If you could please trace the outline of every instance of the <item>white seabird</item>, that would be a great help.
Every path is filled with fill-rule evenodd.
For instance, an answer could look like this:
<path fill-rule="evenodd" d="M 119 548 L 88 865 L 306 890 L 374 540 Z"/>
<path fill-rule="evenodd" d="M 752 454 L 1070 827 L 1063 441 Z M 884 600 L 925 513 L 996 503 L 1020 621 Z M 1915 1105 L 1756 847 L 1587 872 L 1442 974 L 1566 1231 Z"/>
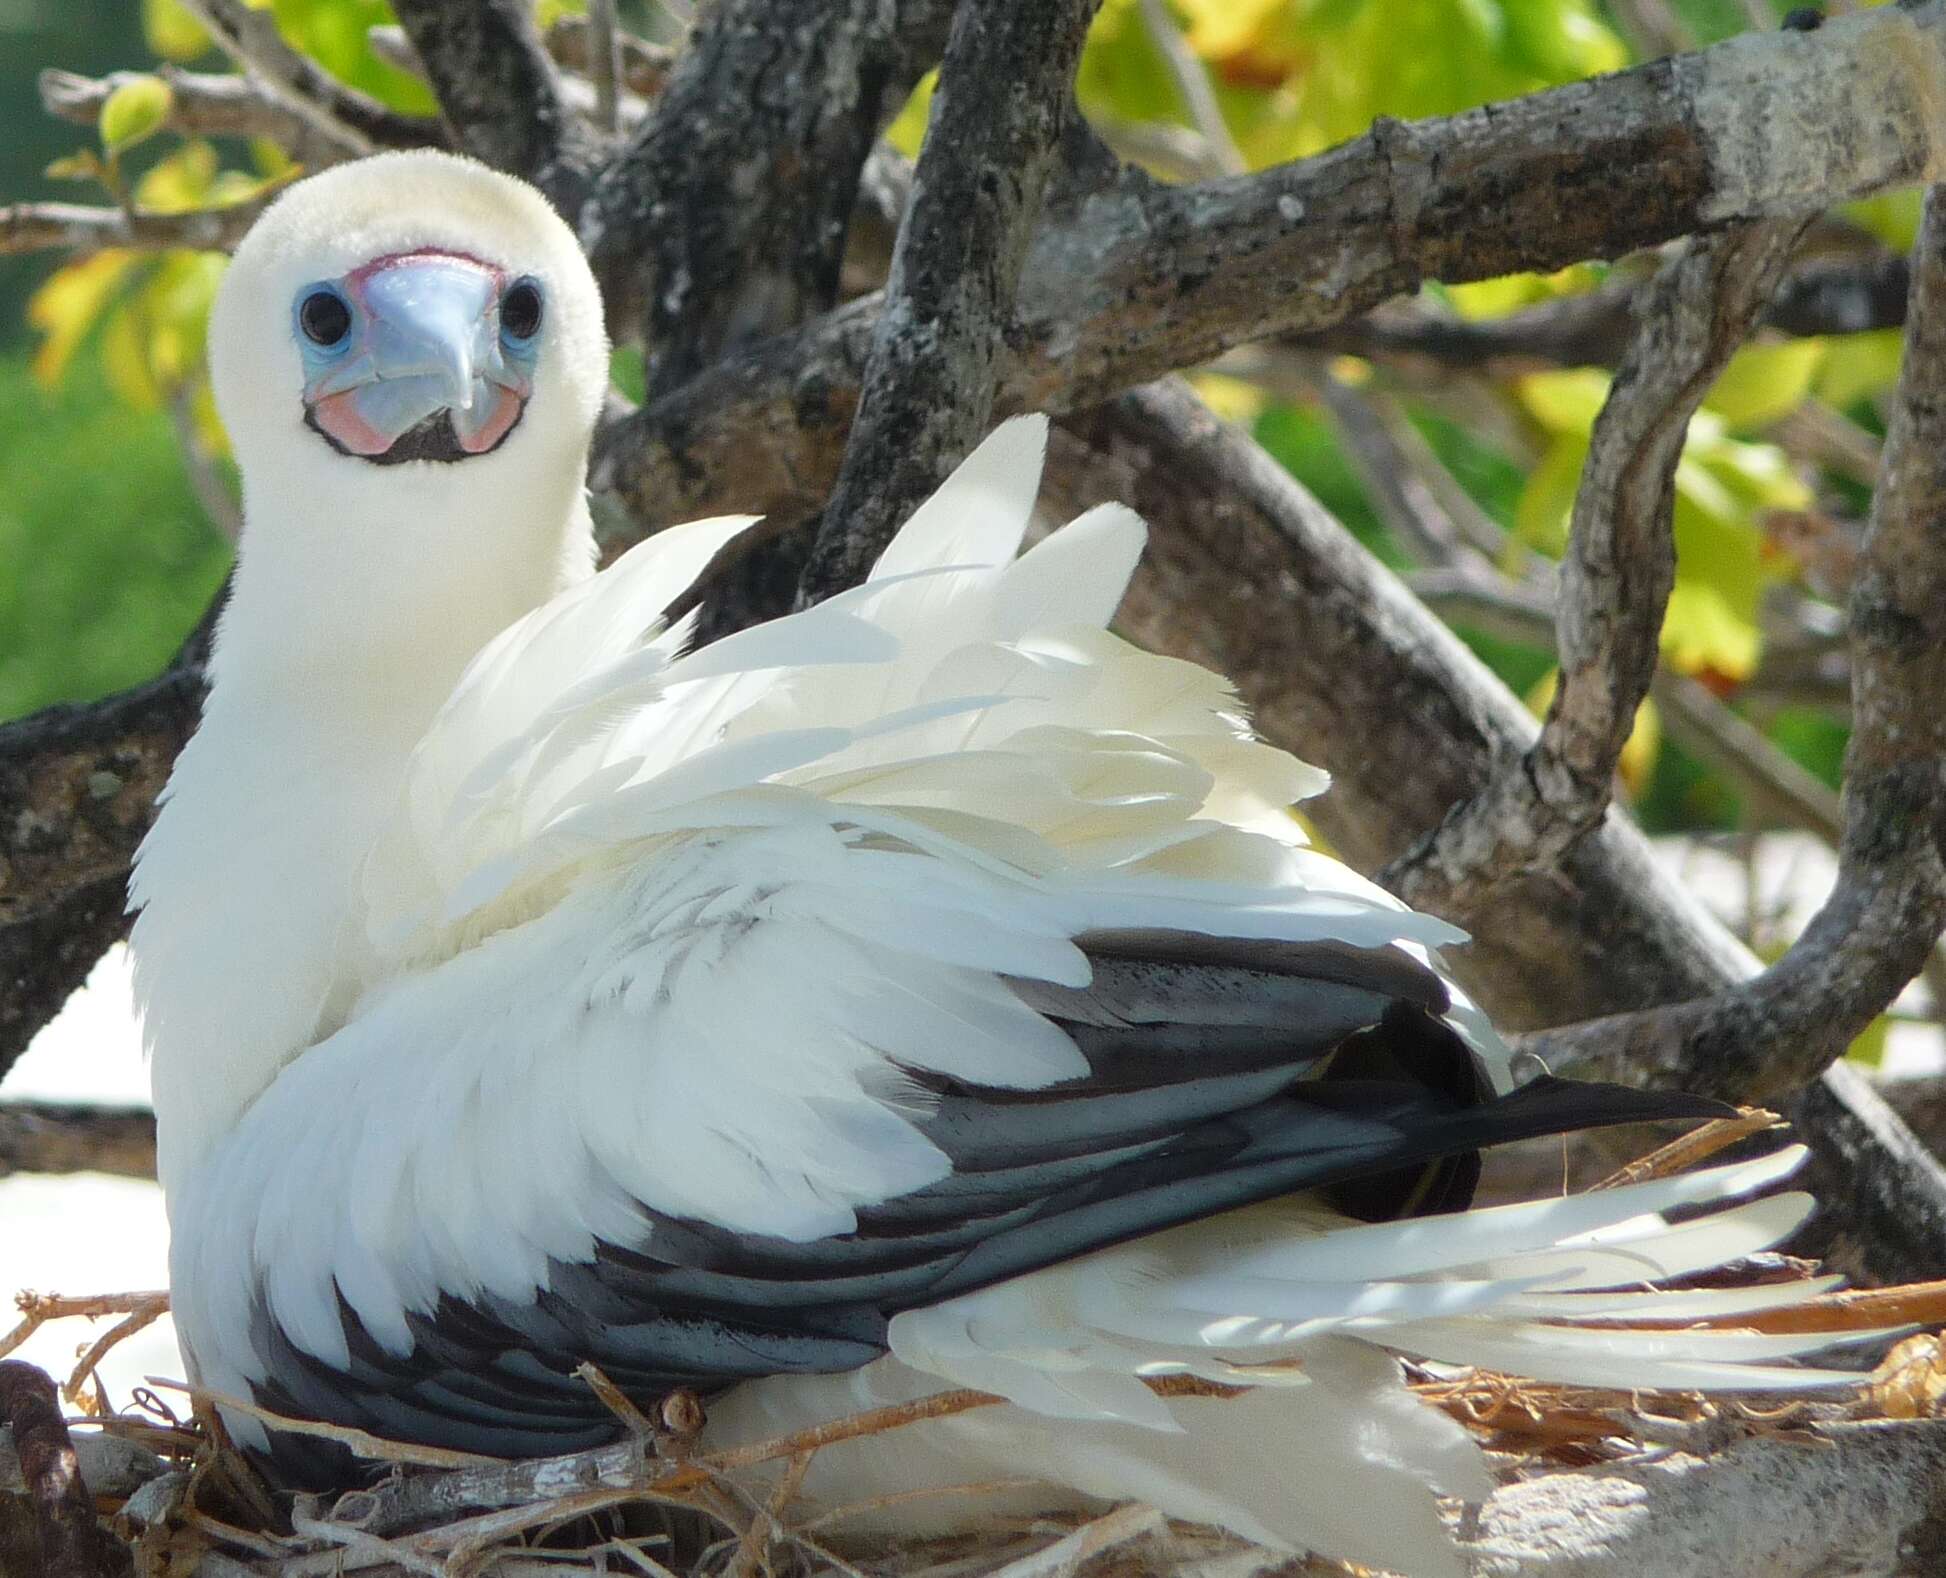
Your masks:
<path fill-rule="evenodd" d="M 1426 961 L 1460 936 L 1304 845 L 1285 809 L 1325 777 L 1251 736 L 1223 679 L 1105 632 L 1144 542 L 1133 514 L 1106 504 L 1016 558 L 1038 481 L 1043 423 L 1006 425 L 919 510 L 856 592 L 690 652 L 694 616 L 665 617 L 748 521 L 715 519 L 659 533 L 596 576 L 585 458 L 609 372 L 600 299 L 572 234 L 529 187 L 454 156 L 409 152 L 333 168 L 281 196 L 235 254 L 211 324 L 216 395 L 242 470 L 247 520 L 201 728 L 181 757 L 135 873 L 135 970 L 151 1048 L 177 1325 L 196 1380 L 214 1393 L 402 1439 L 520 1457 L 610 1440 L 619 1426 L 573 1371 L 590 1360 L 644 1402 L 679 1384 L 710 1397 L 709 1440 L 722 1443 L 957 1385 L 998 1392 L 1008 1403 L 821 1452 L 804 1489 L 830 1501 L 1023 1473 L 1064 1497 L 1130 1497 L 1261 1540 L 1427 1575 L 1457 1570 L 1433 1493 L 1483 1498 L 1490 1481 L 1468 1436 L 1405 1392 L 1393 1351 L 1587 1385 L 1781 1388 L 1829 1379 L 1788 1362 L 1831 1337 L 1763 1335 L 1721 1324 L 1831 1286 L 1652 1289 L 1777 1242 L 1809 1209 L 1803 1195 L 1762 1197 L 1671 1226 L 1667 1208 L 1735 1201 L 1790 1171 L 1794 1154 L 1581 1197 L 1467 1212 L 1482 1145 L 1708 1106 L 1687 1099 L 1544 1081 L 1509 1094 L 1502 1048 Z M 344 1474 L 333 1451 L 231 1411 L 233 1435 L 292 1480 Z M 1240 1397 L 1162 1395 L 1147 1382 L 1174 1375 L 1249 1385 Z"/>

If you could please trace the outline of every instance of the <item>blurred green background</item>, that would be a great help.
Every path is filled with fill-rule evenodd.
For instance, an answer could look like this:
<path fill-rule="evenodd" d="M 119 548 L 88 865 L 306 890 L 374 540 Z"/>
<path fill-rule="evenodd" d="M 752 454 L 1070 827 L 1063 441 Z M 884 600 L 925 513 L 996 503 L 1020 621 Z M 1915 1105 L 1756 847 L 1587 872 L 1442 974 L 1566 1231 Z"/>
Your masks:
<path fill-rule="evenodd" d="M 222 580 L 230 550 L 197 501 L 182 446 L 203 451 L 201 494 L 230 485 L 199 362 L 202 325 L 221 260 L 201 256 L 111 254 L 77 262 L 53 255 L 0 258 L 0 719 L 122 688 L 162 666 Z M 1374 115 L 1425 116 L 1514 95 L 1779 21 L 1773 0 L 1331 0 L 1107 0 L 1084 59 L 1079 90 L 1087 113 L 1124 151 L 1200 132 L 1202 155 L 1252 167 L 1306 154 L 1364 130 Z M 1787 593 L 1801 613 L 1822 596 L 1775 529 L 1780 518 L 1853 533 L 1867 497 L 1854 476 L 1790 440 L 1808 409 L 1871 445 L 1897 364 L 1896 334 L 1753 345 L 1695 424 L 1678 489 L 1679 584 L 1664 641 L 1665 660 L 1737 705 L 1800 763 L 1835 784 L 1846 732 L 1842 707 L 1761 697 L 1768 606 Z M 1341 357 L 1329 374 L 1395 404 L 1517 551 L 1556 555 L 1605 375 L 1591 368 L 1532 372 L 1459 397 Z M 172 0 L 0 0 L 0 193 L 7 199 L 108 200 L 100 181 L 49 178 L 49 163 L 85 164 L 102 151 L 89 129 L 53 121 L 40 110 L 35 77 L 46 66 L 94 74 L 171 60 L 228 71 Z M 1206 398 L 1255 434 L 1383 557 L 1403 565 L 1315 397 L 1215 374 L 1202 380 Z M 280 173 L 274 149 L 192 143 L 165 131 L 117 154 L 116 175 L 145 207 L 191 206 L 235 198 Z M 1638 813 L 1652 829 L 1738 827 L 1748 821 L 1735 790 L 1705 772 L 1647 716 L 1623 772 Z M 404 109 L 427 109 L 424 87 L 372 55 L 365 29 L 390 17 L 381 0 L 274 0 L 284 34 L 340 74 Z M 1600 286 L 1602 267 L 1426 293 L 1426 309 L 1482 319 Z M 1916 194 L 1895 194 L 1842 217 L 1860 252 L 1903 246 L 1916 216 Z M 1461 630 L 1516 689 L 1540 704 L 1551 679 L 1548 653 Z M 1182 89 L 1185 58 L 1201 76 L 1222 123 L 1216 133 Z M 924 89 L 893 132 L 910 149 L 923 130 Z"/>

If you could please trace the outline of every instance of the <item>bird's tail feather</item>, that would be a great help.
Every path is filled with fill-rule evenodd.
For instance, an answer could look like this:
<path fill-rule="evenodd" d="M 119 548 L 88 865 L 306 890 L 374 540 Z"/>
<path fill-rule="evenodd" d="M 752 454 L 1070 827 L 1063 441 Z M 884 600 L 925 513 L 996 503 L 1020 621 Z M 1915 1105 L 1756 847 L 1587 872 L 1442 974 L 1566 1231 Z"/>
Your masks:
<path fill-rule="evenodd" d="M 727 1443 L 962 1385 L 995 1392 L 1008 1402 L 825 1449 L 806 1488 L 827 1503 L 1012 1475 L 1044 1480 L 1073 1497 L 1141 1497 L 1177 1518 L 1216 1523 L 1261 1543 L 1325 1552 L 1412 1575 L 1447 1575 L 1461 1569 L 1433 1504 L 1436 1493 L 1480 1500 L 1492 1489 L 1482 1457 L 1462 1427 L 1409 1392 L 1394 1351 L 1439 1364 L 1477 1365 L 1548 1383 L 1630 1390 L 1798 1390 L 1850 1383 L 1851 1372 L 1798 1367 L 1797 1357 L 1887 1331 L 1768 1331 L 1764 1317 L 1830 1293 L 1834 1277 L 1743 1286 L 1665 1286 L 1758 1253 L 1795 1229 L 1811 1207 L 1800 1193 L 1738 1199 L 1774 1185 L 1803 1159 L 1797 1148 L 1767 1158 L 1575 1196 L 1402 1222 L 1351 1226 L 1314 1203 L 1279 1201 L 1184 1226 L 897 1318 L 890 1357 L 845 1376 L 778 1377 L 742 1387 L 716 1408 L 711 1435 Z M 947 1496 L 934 1505 L 942 1525 L 985 1513 L 985 1504 Z M 1709 1204 L 1720 1209 L 1674 1224 L 1662 1213 Z"/>

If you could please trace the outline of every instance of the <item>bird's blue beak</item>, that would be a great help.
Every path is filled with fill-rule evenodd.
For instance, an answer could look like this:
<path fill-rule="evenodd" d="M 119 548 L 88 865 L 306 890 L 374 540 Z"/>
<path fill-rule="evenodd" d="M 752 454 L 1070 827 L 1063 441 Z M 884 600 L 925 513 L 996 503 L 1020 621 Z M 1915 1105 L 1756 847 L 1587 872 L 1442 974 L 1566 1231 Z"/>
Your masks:
<path fill-rule="evenodd" d="M 543 313 L 539 284 L 526 276 L 509 281 L 501 270 L 468 257 L 429 251 L 380 258 L 336 280 L 317 282 L 298 292 L 293 322 L 305 370 L 303 397 L 309 423 L 341 451 L 376 461 L 463 459 L 495 449 L 518 422 L 530 394 Z"/>

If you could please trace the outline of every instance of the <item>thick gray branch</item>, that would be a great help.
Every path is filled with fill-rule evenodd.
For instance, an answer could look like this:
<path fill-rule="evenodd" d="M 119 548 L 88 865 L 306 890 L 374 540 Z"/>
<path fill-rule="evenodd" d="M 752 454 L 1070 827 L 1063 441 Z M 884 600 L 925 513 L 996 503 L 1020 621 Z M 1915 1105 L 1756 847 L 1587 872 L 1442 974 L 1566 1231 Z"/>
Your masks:
<path fill-rule="evenodd" d="M 1550 867 L 1600 820 L 1609 805 L 1616 765 L 1653 678 L 1664 611 L 1674 579 L 1674 478 L 1691 416 L 1774 292 L 1803 227 L 1800 221 L 1773 221 L 1694 240 L 1660 272 L 1642 302 L 1637 333 L 1595 424 L 1574 507 L 1569 549 L 1561 568 L 1558 601 L 1560 681 L 1539 740 L 1518 758 L 1504 761 L 1482 792 L 1451 810 L 1429 836 L 1385 870 L 1380 880 L 1412 905 L 1463 921 L 1493 885 Z"/>
<path fill-rule="evenodd" d="M 1713 49 L 1436 121 L 1388 124 L 1330 153 L 1251 176 L 1188 187 L 1106 193 L 1035 239 L 995 400 L 995 412 L 1084 410 L 1123 389 L 1266 335 L 1337 325 L 1430 278 L 1461 281 L 1609 256 L 1743 220 L 1814 213 L 1845 197 L 1919 179 L 1938 160 L 1929 105 L 1946 100 L 1946 6 L 1931 0 L 1915 8 L 1865 12 L 1810 33 L 1744 37 Z M 788 337 L 722 363 L 601 435 L 596 478 L 647 525 L 735 508 L 802 514 L 820 506 L 836 475 L 881 302 L 867 297 Z"/>
<path fill-rule="evenodd" d="M 991 7 L 968 0 L 957 8 L 908 207 L 901 225 L 863 379 L 857 422 L 799 588 L 799 603 L 811 603 L 861 581 L 904 518 L 971 449 L 987 428 L 1023 264 L 1072 101 L 1072 83 L 1083 40 L 1099 0 L 1045 0 L 1035 5 Z"/>
<path fill-rule="evenodd" d="M 1876 497 L 1851 598 L 1853 733 L 1848 757 L 1839 877 L 1831 895 L 1791 950 L 1773 968 L 1729 991 L 1652 1013 L 1630 1013 L 1533 1037 L 1533 1049 L 1561 1069 L 1596 1074 L 1625 1067 L 1633 1077 L 1752 1099 L 1799 1086 L 1838 1056 L 1918 971 L 1946 926 L 1946 668 L 1946 405 L 1938 393 L 1946 381 L 1946 199 L 1934 188 L 1914 257 L 1905 356 Z"/>
<path fill-rule="evenodd" d="M 572 109 L 525 0 L 475 0 L 460 6 L 445 0 L 398 0 L 394 7 L 460 146 L 485 162 L 534 182 L 571 221 L 579 212 L 597 155 L 593 137 Z"/>

